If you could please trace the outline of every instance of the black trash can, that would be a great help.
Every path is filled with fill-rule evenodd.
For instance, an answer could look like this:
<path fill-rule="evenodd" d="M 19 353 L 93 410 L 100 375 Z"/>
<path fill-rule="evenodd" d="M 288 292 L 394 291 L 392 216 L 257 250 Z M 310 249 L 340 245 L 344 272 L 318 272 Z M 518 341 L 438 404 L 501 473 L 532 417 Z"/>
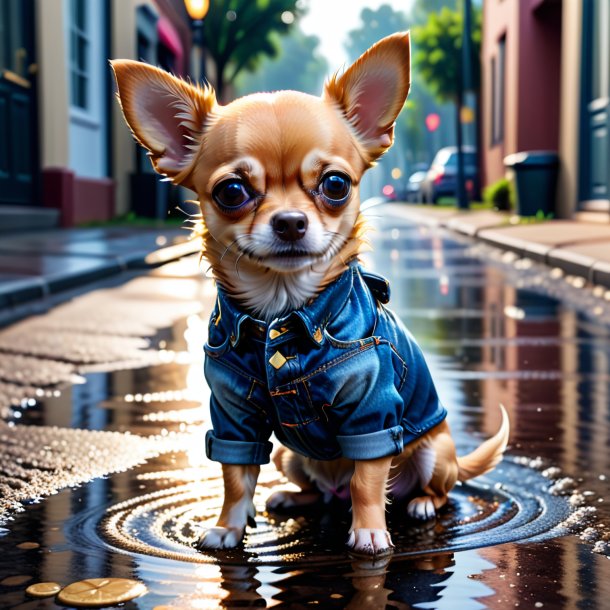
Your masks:
<path fill-rule="evenodd" d="M 555 205 L 556 189 L 559 166 L 559 158 L 557 153 L 553 151 L 529 151 L 512 154 L 504 158 L 504 166 L 514 171 L 517 205 L 517 213 L 521 216 L 534 216 L 542 214 L 546 216 L 555 213 Z"/>

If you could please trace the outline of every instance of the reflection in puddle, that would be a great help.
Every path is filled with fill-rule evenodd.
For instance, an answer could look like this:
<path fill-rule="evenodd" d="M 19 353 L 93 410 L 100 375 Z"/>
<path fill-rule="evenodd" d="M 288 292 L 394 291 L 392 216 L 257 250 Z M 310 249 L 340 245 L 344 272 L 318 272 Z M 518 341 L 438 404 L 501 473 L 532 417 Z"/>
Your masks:
<path fill-rule="evenodd" d="M 53 600 L 28 601 L 24 588 L 38 581 L 55 581 L 64 586 L 78 579 L 111 576 L 140 579 L 149 590 L 129 608 L 209 608 L 242 606 L 348 608 L 602 608 L 610 597 L 610 560 L 591 549 L 606 550 L 609 523 L 610 331 L 605 322 L 610 305 L 604 293 L 583 288 L 558 276 L 429 229 L 419 230 L 394 219 L 371 237 L 377 249 L 371 260 L 392 282 L 394 306 L 423 346 L 443 400 L 448 406 L 454 436 L 462 454 L 497 429 L 497 403 L 505 403 L 512 419 L 511 456 L 497 471 L 453 490 L 450 504 L 435 523 L 424 525 L 403 519 L 400 506 L 392 506 L 388 521 L 398 550 L 389 562 L 356 561 L 344 551 L 349 516 L 344 506 L 298 514 L 265 514 L 263 508 L 269 489 L 281 483 L 272 467 L 263 471 L 256 501 L 259 511 L 256 529 L 250 530 L 242 548 L 210 555 L 195 552 L 190 545 L 201 525 L 216 517 L 221 500 L 220 470 L 205 459 L 203 441 L 208 422 L 208 392 L 202 374 L 202 343 L 214 289 L 207 280 L 199 280 L 194 262 L 169 265 L 99 298 L 94 292 L 74 302 L 73 308 L 36 319 L 36 333 L 60 333 L 69 342 L 69 332 L 88 334 L 86 360 L 73 346 L 65 349 L 38 335 L 36 345 L 21 349 L 13 334 L 10 355 L 0 349 L 0 380 L 19 400 L 0 404 L 2 416 L 18 423 L 29 462 L 18 464 L 2 445 L 1 483 L 9 479 L 8 495 L 26 480 L 15 468 L 31 468 L 32 456 L 46 446 L 45 433 L 84 435 L 79 446 L 95 453 L 99 447 L 81 429 L 91 430 L 117 442 L 107 449 L 128 471 L 101 477 L 73 489 L 48 488 L 49 497 L 31 502 L 0 530 L 0 596 L 3 608 L 58 608 Z M 78 471 L 80 452 L 67 449 L 64 470 Z M 140 444 L 150 450 L 145 463 L 137 457 Z M 98 311 L 94 319 L 83 319 L 94 303 Z M 39 464 L 52 466 L 52 450 Z"/>

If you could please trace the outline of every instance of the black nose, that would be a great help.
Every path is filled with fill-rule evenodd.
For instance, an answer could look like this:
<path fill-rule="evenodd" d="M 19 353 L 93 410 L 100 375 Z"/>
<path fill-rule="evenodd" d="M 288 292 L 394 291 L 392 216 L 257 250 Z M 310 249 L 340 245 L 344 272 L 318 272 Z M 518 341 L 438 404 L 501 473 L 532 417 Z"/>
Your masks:
<path fill-rule="evenodd" d="M 291 210 L 293 211 L 283 211 L 276 214 L 271 218 L 271 225 L 274 232 L 279 238 L 285 241 L 293 242 L 303 238 L 306 233 L 308 225 L 308 217 L 301 211 Z"/>

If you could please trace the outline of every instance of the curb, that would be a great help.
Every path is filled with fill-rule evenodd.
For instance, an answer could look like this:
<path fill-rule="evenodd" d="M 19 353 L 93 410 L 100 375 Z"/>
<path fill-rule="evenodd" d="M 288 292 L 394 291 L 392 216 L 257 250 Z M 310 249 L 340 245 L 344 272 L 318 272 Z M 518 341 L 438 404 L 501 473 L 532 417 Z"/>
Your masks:
<path fill-rule="evenodd" d="M 440 209 L 423 209 L 423 205 L 413 208 L 408 204 L 388 203 L 392 210 L 416 222 L 429 226 L 442 228 L 474 238 L 492 246 L 515 253 L 521 257 L 528 258 L 551 267 L 560 269 L 568 275 L 584 277 L 590 283 L 610 288 L 610 261 L 600 260 L 593 256 L 573 250 L 590 248 L 591 243 L 597 241 L 608 242 L 610 253 L 610 225 L 598 224 L 587 224 L 595 235 L 591 238 L 577 237 L 565 242 L 565 246 L 559 247 L 555 244 L 533 241 L 506 233 L 511 229 L 509 213 L 486 211 L 462 211 L 454 210 L 441 212 Z M 547 235 L 555 229 L 570 221 L 550 220 L 538 225 Z M 579 222 L 580 227 L 587 223 Z"/>

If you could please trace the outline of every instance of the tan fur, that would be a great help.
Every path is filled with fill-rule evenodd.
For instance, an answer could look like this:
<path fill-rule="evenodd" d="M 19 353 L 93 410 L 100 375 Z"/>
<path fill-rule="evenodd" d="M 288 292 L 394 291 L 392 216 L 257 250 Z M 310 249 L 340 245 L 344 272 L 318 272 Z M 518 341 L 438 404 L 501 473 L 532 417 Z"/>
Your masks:
<path fill-rule="evenodd" d="M 354 506 L 361 507 L 360 512 L 355 508 L 353 529 L 357 529 L 363 521 L 373 523 L 378 527 L 383 510 L 384 503 L 380 501 L 379 494 L 388 490 L 399 497 L 419 491 L 424 494 L 411 500 L 408 511 L 411 516 L 418 518 L 433 516 L 416 511 L 428 502 L 436 511 L 446 504 L 448 494 L 458 481 L 463 482 L 492 470 L 500 461 L 507 444 L 509 435 L 508 417 L 504 407 L 500 406 L 502 419 L 501 425 L 497 433 L 468 455 L 461 457 L 456 456 L 455 448 L 447 422 L 442 422 L 422 437 L 406 446 L 401 454 L 387 462 L 374 460 L 362 463 L 343 459 L 322 463 L 281 448 L 281 460 L 275 463 L 288 479 L 309 492 L 308 497 L 312 497 L 312 484 L 318 481 L 341 480 L 355 471 L 352 481 L 352 500 L 356 499 Z M 415 487 L 410 490 L 402 490 L 399 485 L 392 485 L 392 481 L 403 475 L 410 476 L 416 467 L 414 463 L 418 452 L 423 450 L 433 453 L 435 458 L 430 478 L 422 481 L 421 472 L 414 472 Z M 367 520 L 361 515 L 368 514 L 372 509 L 377 511 Z M 368 465 L 373 465 L 373 470 L 368 470 Z"/>
<path fill-rule="evenodd" d="M 360 212 L 359 186 L 363 174 L 392 144 L 395 119 L 403 106 L 410 87 L 410 46 L 408 33 L 396 33 L 373 46 L 345 72 L 330 78 L 321 97 L 290 91 L 250 95 L 220 106 L 211 87 L 197 87 L 148 65 L 126 60 L 112 61 L 124 116 L 138 142 L 148 150 L 154 170 L 197 192 L 201 213 L 200 232 L 205 256 L 218 283 L 253 316 L 268 321 L 305 305 L 342 273 L 366 246 L 364 220 Z M 298 505 L 334 495 L 351 498 L 353 519 L 348 544 L 354 551 L 376 555 L 389 551 L 392 544 L 384 522 L 387 487 L 404 495 L 418 488 L 425 494 L 409 503 L 409 513 L 426 519 L 445 503 L 447 494 L 460 477 L 476 476 L 497 464 L 506 443 L 509 427 L 468 457 L 457 460 L 447 424 L 443 423 L 406 448 L 400 457 L 355 461 L 344 459 L 323 463 L 282 451 L 275 457 L 279 469 L 302 489 L 302 494 L 277 493 L 268 502 L 269 507 Z M 252 502 L 259 466 L 223 465 L 225 497 L 217 525 L 202 532 L 199 548 L 225 548 L 237 545 L 254 510 Z M 328 173 L 347 175 L 352 188 L 336 205 L 321 194 Z M 282 238 L 272 220 L 286 212 L 306 219 L 306 230 L 296 238 Z M 229 181 L 240 184 L 248 196 L 237 205 L 221 205 L 217 192 Z"/>

